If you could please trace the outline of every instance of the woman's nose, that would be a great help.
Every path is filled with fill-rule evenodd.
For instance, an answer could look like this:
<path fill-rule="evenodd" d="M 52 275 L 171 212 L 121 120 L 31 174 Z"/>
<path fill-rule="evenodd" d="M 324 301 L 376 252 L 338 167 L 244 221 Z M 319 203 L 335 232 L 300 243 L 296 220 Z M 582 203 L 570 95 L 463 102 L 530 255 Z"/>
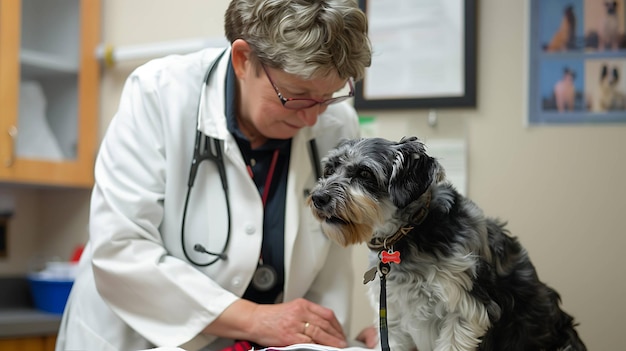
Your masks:
<path fill-rule="evenodd" d="M 303 109 L 298 111 L 298 115 L 301 120 L 308 126 L 312 126 L 316 123 L 318 116 L 326 110 L 326 105 L 317 104 L 313 106 L 305 109 Z"/>

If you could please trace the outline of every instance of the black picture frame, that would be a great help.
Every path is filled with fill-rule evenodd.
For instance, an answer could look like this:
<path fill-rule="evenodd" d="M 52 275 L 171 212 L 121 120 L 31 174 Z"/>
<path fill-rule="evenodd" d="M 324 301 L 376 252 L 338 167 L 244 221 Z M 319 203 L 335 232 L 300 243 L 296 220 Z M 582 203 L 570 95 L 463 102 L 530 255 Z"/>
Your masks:
<path fill-rule="evenodd" d="M 420 109 L 472 107 L 476 107 L 477 94 L 476 90 L 477 64 L 477 0 L 466 0 L 460 2 L 463 7 L 462 12 L 464 15 L 463 52 L 463 91 L 461 95 L 447 96 L 437 96 L 432 94 L 422 97 L 418 96 L 406 98 L 374 99 L 368 98 L 364 95 L 364 83 L 367 79 L 367 72 L 363 81 L 357 82 L 355 88 L 355 108 L 361 110 L 365 109 L 378 110 L 403 109 Z M 359 0 L 359 6 L 367 15 L 367 4 L 368 0 Z"/>
<path fill-rule="evenodd" d="M 4 217 L 2 213 L 0 213 L 0 258 L 5 258 L 7 257 L 8 245 L 8 217 Z"/>

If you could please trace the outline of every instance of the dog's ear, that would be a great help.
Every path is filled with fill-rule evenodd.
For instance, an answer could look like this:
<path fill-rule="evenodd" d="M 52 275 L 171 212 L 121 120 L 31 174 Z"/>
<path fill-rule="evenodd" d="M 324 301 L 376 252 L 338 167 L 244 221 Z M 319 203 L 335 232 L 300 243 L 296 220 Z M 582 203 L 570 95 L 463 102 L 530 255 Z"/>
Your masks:
<path fill-rule="evenodd" d="M 388 191 L 391 199 L 395 206 L 399 208 L 403 208 L 413 201 L 418 199 L 428 188 L 433 183 L 442 181 L 445 177 L 445 173 L 438 161 L 434 158 L 426 154 L 424 144 L 415 137 L 405 138 L 395 145 L 396 152 L 393 167 L 389 181 Z"/>

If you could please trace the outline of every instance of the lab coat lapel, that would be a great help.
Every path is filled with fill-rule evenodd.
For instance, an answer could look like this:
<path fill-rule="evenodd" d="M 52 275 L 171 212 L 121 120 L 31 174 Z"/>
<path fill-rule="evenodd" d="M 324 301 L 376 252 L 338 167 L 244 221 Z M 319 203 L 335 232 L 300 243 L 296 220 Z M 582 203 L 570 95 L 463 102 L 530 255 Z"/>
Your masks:
<path fill-rule="evenodd" d="M 227 49 L 218 62 L 215 62 L 216 66 L 214 71 L 209 78 L 209 83 L 206 89 L 202 93 L 202 102 L 199 107 L 198 114 L 198 130 L 211 137 L 223 140 L 227 139 L 229 134 L 226 123 L 225 110 L 224 104 L 225 98 L 225 86 L 224 81 L 227 71 L 230 53 L 230 49 Z M 213 51 L 208 51 L 205 60 L 205 66 L 210 66 L 211 62 L 215 61 L 223 49 L 217 49 Z"/>
<path fill-rule="evenodd" d="M 312 166 L 310 157 L 303 157 L 299 155 L 308 155 L 308 142 L 312 138 L 310 129 L 304 129 L 293 138 L 286 196 L 286 210 L 284 239 L 285 251 L 285 287 L 284 296 L 287 301 L 292 293 L 296 293 L 293 289 L 309 282 L 311 278 L 306 276 L 311 272 L 292 272 L 293 267 L 292 263 L 293 259 L 303 253 L 296 251 L 300 248 L 295 247 L 295 243 L 300 225 L 302 209 L 305 203 L 305 188 L 306 182 L 310 180 L 314 171 Z"/>

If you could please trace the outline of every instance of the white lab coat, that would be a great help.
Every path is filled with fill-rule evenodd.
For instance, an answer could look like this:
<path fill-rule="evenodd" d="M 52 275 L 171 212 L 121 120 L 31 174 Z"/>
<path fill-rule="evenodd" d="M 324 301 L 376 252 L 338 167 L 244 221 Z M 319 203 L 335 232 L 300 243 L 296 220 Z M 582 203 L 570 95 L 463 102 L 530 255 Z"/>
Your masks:
<path fill-rule="evenodd" d="M 178 346 L 190 350 L 201 349 L 218 350 L 230 341 L 204 335 L 199 333 L 245 292 L 257 265 L 262 243 L 263 207 L 258 191 L 248 174 L 236 142 L 227 130 L 224 112 L 224 84 L 229 51 L 222 57 L 210 79 L 201 116 L 197 117 L 203 77 L 208 67 L 222 50 L 208 49 L 196 53 L 154 60 L 137 69 L 126 81 L 118 111 L 102 143 L 95 167 L 96 182 L 91 200 L 90 239 L 81 259 L 79 271 L 64 314 L 56 350 L 136 350 L 159 346 Z M 329 106 L 313 128 L 303 128 L 293 139 L 287 187 L 285 226 L 285 301 L 303 297 L 332 309 L 347 332 L 351 309 L 350 302 L 353 281 L 350 250 L 337 246 L 325 237 L 305 202 L 307 191 L 314 186 L 315 174 L 309 154 L 309 140 L 315 137 L 321 157 L 342 138 L 358 136 L 358 119 L 355 111 L 347 102 Z M 228 258 L 207 267 L 194 266 L 185 259 L 181 247 L 181 223 L 197 122 L 199 130 L 222 141 L 230 196 L 231 236 L 227 252 Z M 214 166 L 205 160 L 200 168 L 192 191 L 186 218 L 185 239 L 189 254 L 200 263 L 213 257 L 193 251 L 193 243 L 202 243 L 208 250 L 221 252 L 227 230 L 223 190 Z"/>

